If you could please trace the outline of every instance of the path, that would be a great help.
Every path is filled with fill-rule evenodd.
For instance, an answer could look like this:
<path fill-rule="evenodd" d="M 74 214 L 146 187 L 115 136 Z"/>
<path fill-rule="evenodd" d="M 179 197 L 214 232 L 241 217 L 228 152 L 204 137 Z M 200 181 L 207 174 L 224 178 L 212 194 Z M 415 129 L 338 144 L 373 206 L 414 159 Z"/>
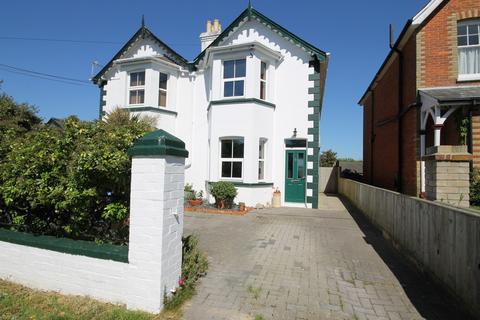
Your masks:
<path fill-rule="evenodd" d="M 209 256 L 210 266 L 208 275 L 202 279 L 195 296 L 184 308 L 185 319 L 256 319 L 316 319 L 467 319 L 455 310 L 456 306 L 440 293 L 438 289 L 404 264 L 399 256 L 386 245 L 381 235 L 357 213 L 353 210 L 348 211 L 337 197 L 323 197 L 322 202 L 323 206 L 320 210 L 287 208 L 259 210 L 242 217 L 199 214 L 185 214 L 185 234 L 198 233 L 201 247 Z"/>

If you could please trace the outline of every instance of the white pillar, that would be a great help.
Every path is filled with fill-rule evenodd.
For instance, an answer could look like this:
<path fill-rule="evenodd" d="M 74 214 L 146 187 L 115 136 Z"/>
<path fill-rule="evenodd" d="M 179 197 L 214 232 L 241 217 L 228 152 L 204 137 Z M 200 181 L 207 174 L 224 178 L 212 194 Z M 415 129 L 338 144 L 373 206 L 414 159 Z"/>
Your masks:
<path fill-rule="evenodd" d="M 440 146 L 441 144 L 441 130 L 443 126 L 444 125 L 435 125 L 434 128 L 434 146 Z"/>
<path fill-rule="evenodd" d="M 130 298 L 127 305 L 128 309 L 138 309 L 158 313 L 163 309 L 164 294 L 168 295 L 177 287 L 181 274 L 183 222 L 184 180 L 185 158 L 188 154 L 181 141 L 162 130 L 158 130 L 147 135 L 136 142 L 129 152 L 132 157 L 132 168 L 130 210 L 129 263 Z"/>
<path fill-rule="evenodd" d="M 420 160 L 421 158 L 420 164 L 421 184 L 421 194 L 424 194 L 426 190 L 425 187 L 425 162 L 423 159 L 424 155 L 425 157 L 426 147 L 426 139 L 425 132 L 423 129 L 420 136 Z"/>

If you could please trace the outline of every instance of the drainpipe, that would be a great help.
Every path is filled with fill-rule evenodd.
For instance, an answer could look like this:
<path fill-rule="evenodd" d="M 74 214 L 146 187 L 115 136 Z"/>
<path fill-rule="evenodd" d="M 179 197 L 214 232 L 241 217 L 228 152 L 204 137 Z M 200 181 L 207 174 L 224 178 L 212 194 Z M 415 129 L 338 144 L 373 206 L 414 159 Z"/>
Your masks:
<path fill-rule="evenodd" d="M 398 54 L 399 58 L 399 80 L 398 89 L 399 93 L 398 98 L 398 138 L 397 142 L 398 148 L 398 168 L 397 191 L 402 193 L 403 189 L 403 182 L 402 178 L 403 172 L 402 168 L 403 148 L 402 129 L 403 125 L 402 116 L 402 111 L 404 102 L 403 95 L 404 83 L 403 85 L 404 78 L 404 74 L 403 70 L 404 64 L 404 56 L 402 51 L 397 46 L 393 44 L 393 25 L 390 25 L 390 48 Z"/>

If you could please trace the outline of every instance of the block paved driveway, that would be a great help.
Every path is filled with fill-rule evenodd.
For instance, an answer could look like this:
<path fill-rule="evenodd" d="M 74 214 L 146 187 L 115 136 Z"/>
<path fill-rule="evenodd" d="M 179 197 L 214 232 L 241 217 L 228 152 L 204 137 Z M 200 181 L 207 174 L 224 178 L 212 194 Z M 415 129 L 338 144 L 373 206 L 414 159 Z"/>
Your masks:
<path fill-rule="evenodd" d="M 184 307 L 184 319 L 255 319 L 256 315 L 267 319 L 457 319 L 469 319 L 442 291 L 404 264 L 402 259 L 385 242 L 380 233 L 368 223 L 352 208 L 347 209 L 340 199 L 326 196 L 321 198 L 323 207 L 319 210 L 286 208 L 278 209 L 265 209 L 250 213 L 246 216 L 225 216 L 194 213 L 185 215 L 185 235 L 195 233 L 199 235 L 201 249 L 207 253 L 210 263 L 209 272 L 201 281 L 197 289 L 197 294 Z"/>

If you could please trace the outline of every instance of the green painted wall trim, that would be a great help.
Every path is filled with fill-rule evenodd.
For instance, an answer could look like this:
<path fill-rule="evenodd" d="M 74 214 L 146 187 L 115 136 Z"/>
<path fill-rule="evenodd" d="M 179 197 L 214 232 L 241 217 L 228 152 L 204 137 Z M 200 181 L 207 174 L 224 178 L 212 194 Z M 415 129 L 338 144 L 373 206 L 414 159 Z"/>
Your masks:
<path fill-rule="evenodd" d="M 308 120 L 310 121 L 314 121 L 318 122 L 320 119 L 320 114 L 318 113 L 314 114 L 316 113 L 308 115 Z"/>
<path fill-rule="evenodd" d="M 158 113 L 171 114 L 175 115 L 179 114 L 175 111 L 165 109 L 161 107 L 143 106 L 137 106 L 133 107 L 125 107 L 125 109 L 131 112 L 136 112 L 149 111 Z"/>
<path fill-rule="evenodd" d="M 256 98 L 239 98 L 237 99 L 227 99 L 211 101 L 207 109 L 208 110 L 210 109 L 212 105 L 222 105 L 235 104 L 254 103 L 273 108 L 276 108 L 276 105 L 272 103 Z"/>
<path fill-rule="evenodd" d="M 138 156 L 169 155 L 181 157 L 186 158 L 188 157 L 188 152 L 185 148 L 185 143 L 181 140 L 176 137 L 165 131 L 160 129 L 147 134 L 141 138 L 135 141 L 133 146 L 127 151 L 130 156 Z"/>
<path fill-rule="evenodd" d="M 36 236 L 32 234 L 0 229 L 0 241 L 1 241 L 43 249 L 64 253 L 84 256 L 101 259 L 128 263 L 128 246 L 122 246 L 107 244 L 96 244 L 95 242 L 69 239 L 67 238 L 58 238 L 51 236 Z"/>
<path fill-rule="evenodd" d="M 309 77 L 309 79 L 310 81 L 321 80 L 320 75 L 320 73 L 315 72 L 314 74 L 310 74 Z"/>
<path fill-rule="evenodd" d="M 308 103 L 308 107 L 321 107 L 321 102 L 318 100 L 312 100 L 314 101 L 309 101 Z"/>
<path fill-rule="evenodd" d="M 100 94 L 99 109 L 99 119 L 100 121 L 105 114 L 105 110 L 104 112 L 103 108 L 106 104 L 106 101 L 103 99 L 106 94 L 106 91 L 104 90 L 104 86 L 103 84 L 99 86 L 100 90 Z"/>
<path fill-rule="evenodd" d="M 274 183 L 272 182 L 264 182 L 252 183 L 248 183 L 233 181 L 224 180 L 220 180 L 220 181 L 224 181 L 231 182 L 236 186 L 241 187 L 264 187 L 269 186 L 273 187 Z M 215 183 L 215 181 L 208 181 L 208 183 L 209 185 Z"/>

